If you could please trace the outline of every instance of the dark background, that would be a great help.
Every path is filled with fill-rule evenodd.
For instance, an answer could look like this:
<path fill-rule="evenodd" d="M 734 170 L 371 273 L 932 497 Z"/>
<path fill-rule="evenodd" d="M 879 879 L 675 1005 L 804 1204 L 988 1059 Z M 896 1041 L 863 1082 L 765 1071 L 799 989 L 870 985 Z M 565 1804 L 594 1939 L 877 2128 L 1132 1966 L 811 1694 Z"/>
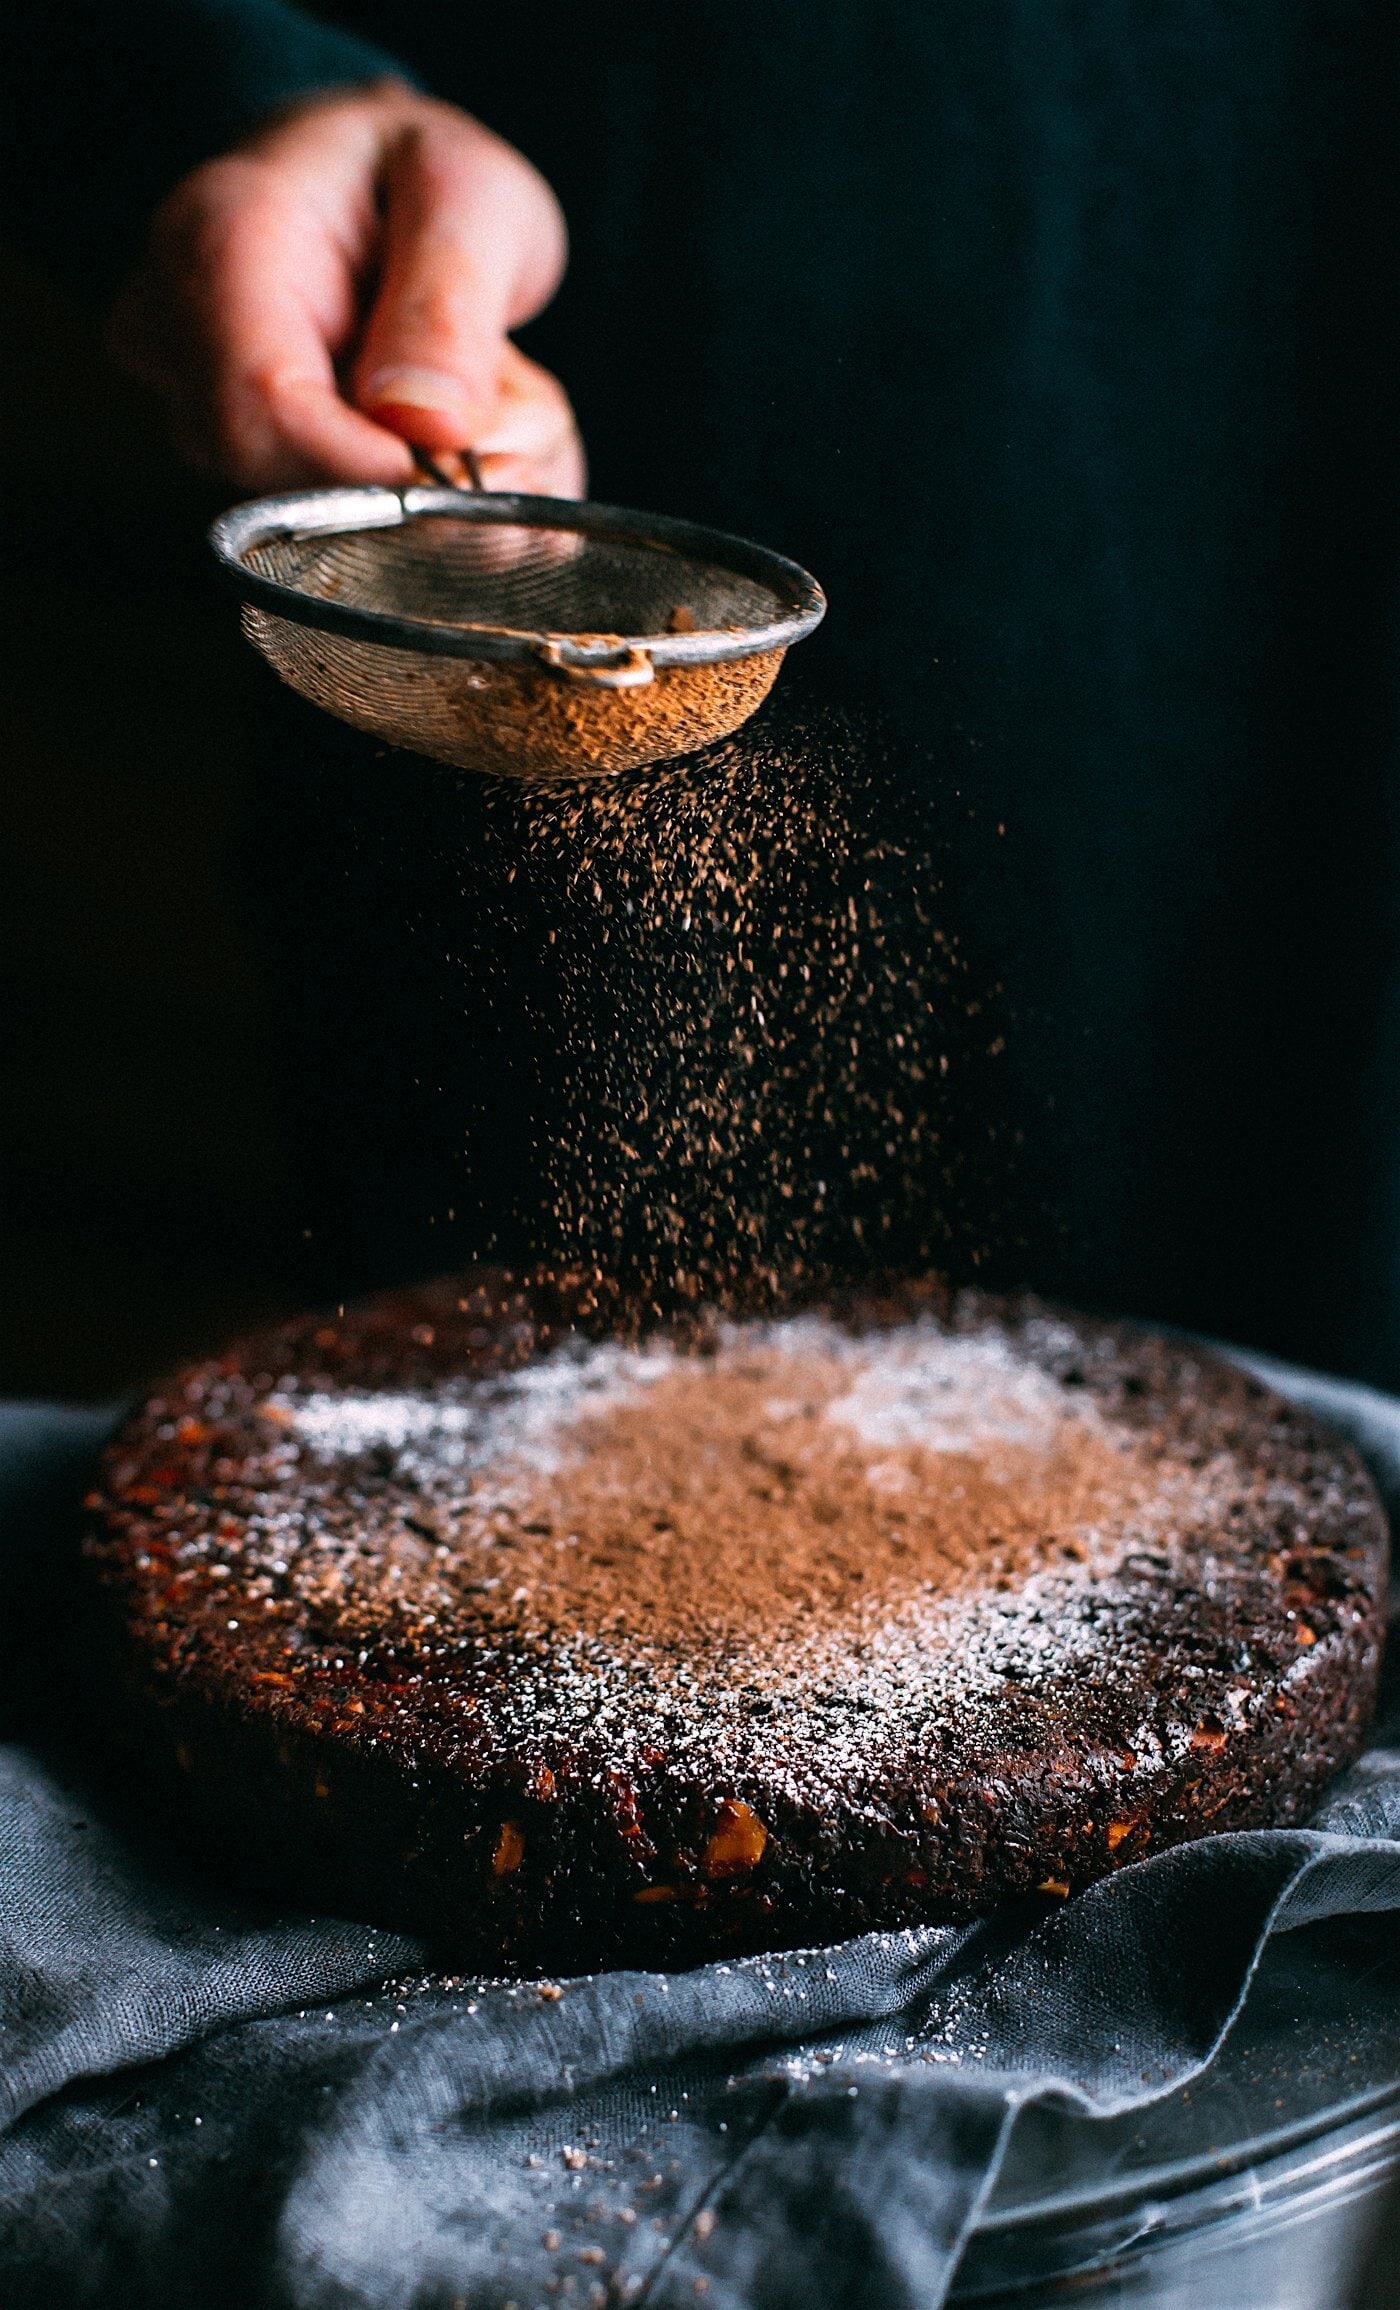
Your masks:
<path fill-rule="evenodd" d="M 1006 990 L 1000 1098 L 1020 1145 L 1020 1176 L 994 1210 L 1003 1274 L 1086 1304 L 1177 1320 L 1394 1386 L 1400 1383 L 1400 816 L 1397 780 L 1400 303 L 1393 294 L 1400 27 L 1381 0 L 1196 1 L 1169 14 L 1120 2 L 864 11 L 775 0 L 646 20 L 618 66 L 585 12 L 524 0 L 486 32 L 458 11 L 404 6 L 391 31 L 428 82 L 477 101 L 558 183 L 575 232 L 571 276 L 535 343 L 574 391 L 600 494 L 749 530 L 806 560 L 830 586 L 832 618 L 800 658 L 851 703 L 867 688 L 899 724 L 900 807 L 925 816 L 969 969 Z M 7 693 L 3 920 L 4 1385 L 66 1392 L 115 1387 L 261 1308 L 431 1260 L 425 1205 L 462 1200 L 420 1120 L 392 1004 L 435 1061 L 467 1018 L 492 1064 L 525 1054 L 511 1125 L 486 1152 L 504 1182 L 529 1157 L 556 1010 L 500 900 L 506 863 L 470 793 L 400 777 L 280 709 L 203 568 L 204 501 L 181 493 L 72 320 L 16 282 L 4 288 Z M 472 957 L 450 957 L 432 912 L 456 908 Z M 403 1240 L 372 1246 L 385 1214 L 407 1215 Z M 490 1071 L 457 1052 L 477 1100 Z"/>
<path fill-rule="evenodd" d="M 560 1183 L 570 1210 L 630 1205 L 634 1234 L 647 1235 L 666 1183 L 633 1188 L 615 1142 L 639 1079 L 655 1076 L 658 1133 L 724 1057 L 705 1045 L 666 960 L 673 924 L 627 948 L 623 892 L 612 894 L 609 965 L 595 952 L 608 910 L 569 897 L 571 843 L 545 841 L 517 881 L 532 824 L 512 793 L 389 755 L 290 700 L 243 642 L 202 540 L 225 496 L 181 476 L 150 412 L 114 373 L 93 318 L 12 257 L 0 274 L 0 477 L 5 507 L 0 603 L 6 662 L 0 844 L 0 1393 L 103 1399 L 259 1320 L 491 1249 L 525 1251 L 519 1205 Z M 797 739 L 774 781 L 691 786 L 663 817 L 661 884 L 686 882 L 714 809 L 747 813 L 798 894 L 777 935 L 797 931 L 804 906 L 845 917 L 844 875 L 864 880 L 845 811 L 871 747 L 812 749 Z M 790 1119 L 804 1087 L 807 1028 L 798 1020 L 797 1087 L 765 1089 L 760 1151 L 742 1186 L 790 1231 L 798 1206 L 775 1200 L 791 1137 L 800 1200 L 810 1171 L 842 1169 L 834 1144 L 805 1168 Z M 982 1004 L 965 1020 L 963 983 L 935 1028 L 922 1013 L 929 958 L 916 950 L 890 1017 L 981 1065 L 997 1028 Z M 894 1164 L 848 1195 L 867 1251 L 894 1218 L 906 1258 L 922 1257 L 923 1229 Z M 980 1168 L 955 1186 L 980 1255 L 992 1202 Z M 933 869 L 916 828 L 910 862 L 893 870 L 931 901 Z M 681 1037 L 677 1079 L 661 1086 L 663 1017 L 673 1006 Z M 603 834 L 604 878 L 626 880 L 632 835 Z M 684 1201 L 691 1160 L 684 1135 L 668 1184 Z M 869 1033 L 859 1081 L 883 1096 Z M 786 781 L 826 785 L 787 810 Z M 887 1136 L 871 1110 L 861 1125 L 880 1152 Z M 779 713 L 804 685 L 789 669 Z M 851 1122 L 838 1102 L 832 1130 L 844 1142 Z"/>
<path fill-rule="evenodd" d="M 269 1079 L 263 986 L 230 880 L 252 757 L 258 674 L 204 571 L 199 538 L 207 503 L 178 479 L 151 429 L 107 369 L 94 329 L 14 261 L 0 273 L 0 370 L 6 381 L 0 453 L 4 523 L 0 639 L 5 655 L 0 850 L 0 1391 L 82 1398 L 133 1386 L 163 1363 L 295 1298 L 295 1245 Z"/>
<path fill-rule="evenodd" d="M 658 1135 L 725 1059 L 684 1005 L 689 938 L 671 967 L 668 880 L 685 885 L 717 809 L 758 830 L 773 884 L 796 889 L 775 935 L 790 939 L 809 911 L 845 918 L 845 876 L 861 892 L 859 800 L 879 745 L 791 741 L 777 777 L 692 783 L 661 812 L 661 924 L 628 946 L 624 886 L 602 904 L 568 895 L 575 844 L 531 841 L 531 820 L 514 793 L 389 755 L 290 699 L 246 646 L 202 544 L 206 522 L 227 497 L 181 477 L 149 412 L 112 370 L 93 319 L 12 258 L 0 276 L 4 530 L 0 617 L 7 652 L 0 915 L 0 1392 L 103 1399 L 257 1321 L 490 1249 L 527 1251 L 520 1206 L 560 1185 L 570 1212 L 627 1209 L 639 1242 L 670 1192 L 685 1206 L 692 1163 L 683 1132 L 667 1177 L 632 1182 L 633 1088 L 651 1080 Z M 809 1028 L 798 1018 L 796 1082 L 755 1089 L 763 1131 L 739 1186 L 791 1242 L 810 1173 L 842 1171 L 834 1143 L 808 1163 L 793 1117 L 807 1084 Z M 985 1142 L 987 1048 L 998 1028 L 961 963 L 945 1015 L 930 1021 L 922 992 L 942 971 L 921 931 L 884 1005 L 984 1079 L 973 1134 Z M 946 1144 L 923 1188 L 887 1162 L 848 1192 L 856 1265 L 875 1259 L 893 1221 L 904 1260 L 922 1260 L 926 1193 L 945 1201 Z M 1000 1208 L 982 1160 L 954 1180 L 960 1223 L 981 1250 Z M 896 911 L 933 902 L 935 869 L 918 828 L 895 856 Z M 888 1138 L 875 1107 L 848 1116 L 841 1095 L 826 1138 Z M 602 831 L 599 872 L 625 886 L 635 834 Z M 885 1096 L 864 993 L 862 1092 Z M 777 712 L 801 727 L 803 681 L 789 668 Z M 675 1078 L 664 1081 L 665 1017 L 679 1028 Z M 760 892 L 744 913 L 759 941 L 773 935 Z M 729 1172 L 706 1187 L 731 1224 Z M 718 924 L 709 954 L 718 976 L 732 931 Z M 877 805 L 885 840 L 901 814 L 887 791 Z M 799 1201 L 779 1202 L 775 1179 L 791 1168 Z"/>

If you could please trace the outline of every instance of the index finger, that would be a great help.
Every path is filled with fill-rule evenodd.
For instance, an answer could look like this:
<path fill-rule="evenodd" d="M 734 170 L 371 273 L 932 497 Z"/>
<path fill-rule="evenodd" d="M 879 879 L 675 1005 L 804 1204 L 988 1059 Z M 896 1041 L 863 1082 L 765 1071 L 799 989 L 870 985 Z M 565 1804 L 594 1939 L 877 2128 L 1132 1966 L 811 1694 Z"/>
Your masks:
<path fill-rule="evenodd" d="M 460 447 L 497 422 L 507 333 L 537 311 L 553 291 L 565 262 L 565 232 L 554 198 L 529 164 L 479 125 L 456 115 L 430 116 L 413 124 L 397 142 L 386 164 L 381 280 L 353 372 L 357 404 L 420 446 L 436 450 Z"/>

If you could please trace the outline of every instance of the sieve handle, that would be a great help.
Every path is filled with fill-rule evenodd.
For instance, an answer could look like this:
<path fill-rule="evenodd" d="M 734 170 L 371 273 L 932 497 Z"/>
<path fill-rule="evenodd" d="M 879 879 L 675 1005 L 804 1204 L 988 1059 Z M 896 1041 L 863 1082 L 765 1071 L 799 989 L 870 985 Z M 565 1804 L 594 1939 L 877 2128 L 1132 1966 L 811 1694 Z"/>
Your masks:
<path fill-rule="evenodd" d="M 565 659 L 558 639 L 546 638 L 531 643 L 534 653 L 545 665 L 575 681 L 614 692 L 648 686 L 655 680 L 655 667 L 647 651 L 634 645 L 616 663 L 593 665 Z M 428 451 L 414 446 L 412 453 L 418 467 L 434 485 L 467 493 L 485 489 L 478 456 L 466 447 L 457 452 L 469 479 L 455 482 Z"/>
<path fill-rule="evenodd" d="M 614 691 L 645 687 L 655 680 L 655 668 L 648 651 L 633 645 L 617 663 L 593 665 L 571 661 L 563 656 L 559 641 L 550 637 L 532 642 L 533 652 L 544 664 L 578 682 Z"/>
<path fill-rule="evenodd" d="M 415 463 L 422 474 L 438 487 L 482 492 L 485 486 L 477 453 L 469 448 L 462 448 L 455 453 L 460 459 L 468 477 L 466 481 L 454 480 L 429 452 L 413 445 L 412 452 Z"/>

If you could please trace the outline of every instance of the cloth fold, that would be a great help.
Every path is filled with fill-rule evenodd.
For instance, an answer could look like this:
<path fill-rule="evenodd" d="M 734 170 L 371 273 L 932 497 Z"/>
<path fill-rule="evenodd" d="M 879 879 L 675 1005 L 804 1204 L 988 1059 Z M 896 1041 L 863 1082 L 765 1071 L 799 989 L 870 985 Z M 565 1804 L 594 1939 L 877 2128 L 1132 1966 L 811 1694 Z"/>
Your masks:
<path fill-rule="evenodd" d="M 288 2310 L 526 2310 L 557 2303 L 779 2310 L 820 2303 L 933 2310 L 946 2296 L 1021 2109 L 1047 2099 L 1102 2118 L 1141 2106 L 1203 2071 L 1228 2038 L 1270 1937 L 1324 1920 L 1400 1908 L 1400 1743 L 1385 1724 L 1306 1830 L 1221 1836 L 1138 1862 L 1061 1906 L 1028 1901 L 961 1928 L 934 1928 L 664 1975 L 619 1972 L 556 1982 L 479 1982 L 442 1975 L 415 1941 L 348 1921 L 274 1916 L 232 1900 L 112 1815 L 74 1757 L 23 1733 L 0 1752 L 0 2294 L 12 2310 L 100 2304 L 288 2306 Z M 30 1598 L 108 1418 L 10 1406 L 0 1413 L 0 1585 Z M 1268 1365 L 1265 1375 L 1357 1437 L 1391 1500 L 1400 1485 L 1400 1402 Z"/>

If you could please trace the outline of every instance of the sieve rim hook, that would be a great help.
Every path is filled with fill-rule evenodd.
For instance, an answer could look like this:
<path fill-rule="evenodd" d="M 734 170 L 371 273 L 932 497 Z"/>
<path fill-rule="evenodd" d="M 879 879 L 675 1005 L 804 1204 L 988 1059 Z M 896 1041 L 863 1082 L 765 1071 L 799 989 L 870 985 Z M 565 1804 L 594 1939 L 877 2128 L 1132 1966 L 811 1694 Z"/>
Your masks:
<path fill-rule="evenodd" d="M 564 656 L 561 637 L 545 636 L 532 642 L 532 654 L 552 670 L 584 684 L 615 691 L 646 687 L 654 681 L 656 669 L 648 651 L 640 645 L 629 645 L 615 662 L 587 663 Z"/>

